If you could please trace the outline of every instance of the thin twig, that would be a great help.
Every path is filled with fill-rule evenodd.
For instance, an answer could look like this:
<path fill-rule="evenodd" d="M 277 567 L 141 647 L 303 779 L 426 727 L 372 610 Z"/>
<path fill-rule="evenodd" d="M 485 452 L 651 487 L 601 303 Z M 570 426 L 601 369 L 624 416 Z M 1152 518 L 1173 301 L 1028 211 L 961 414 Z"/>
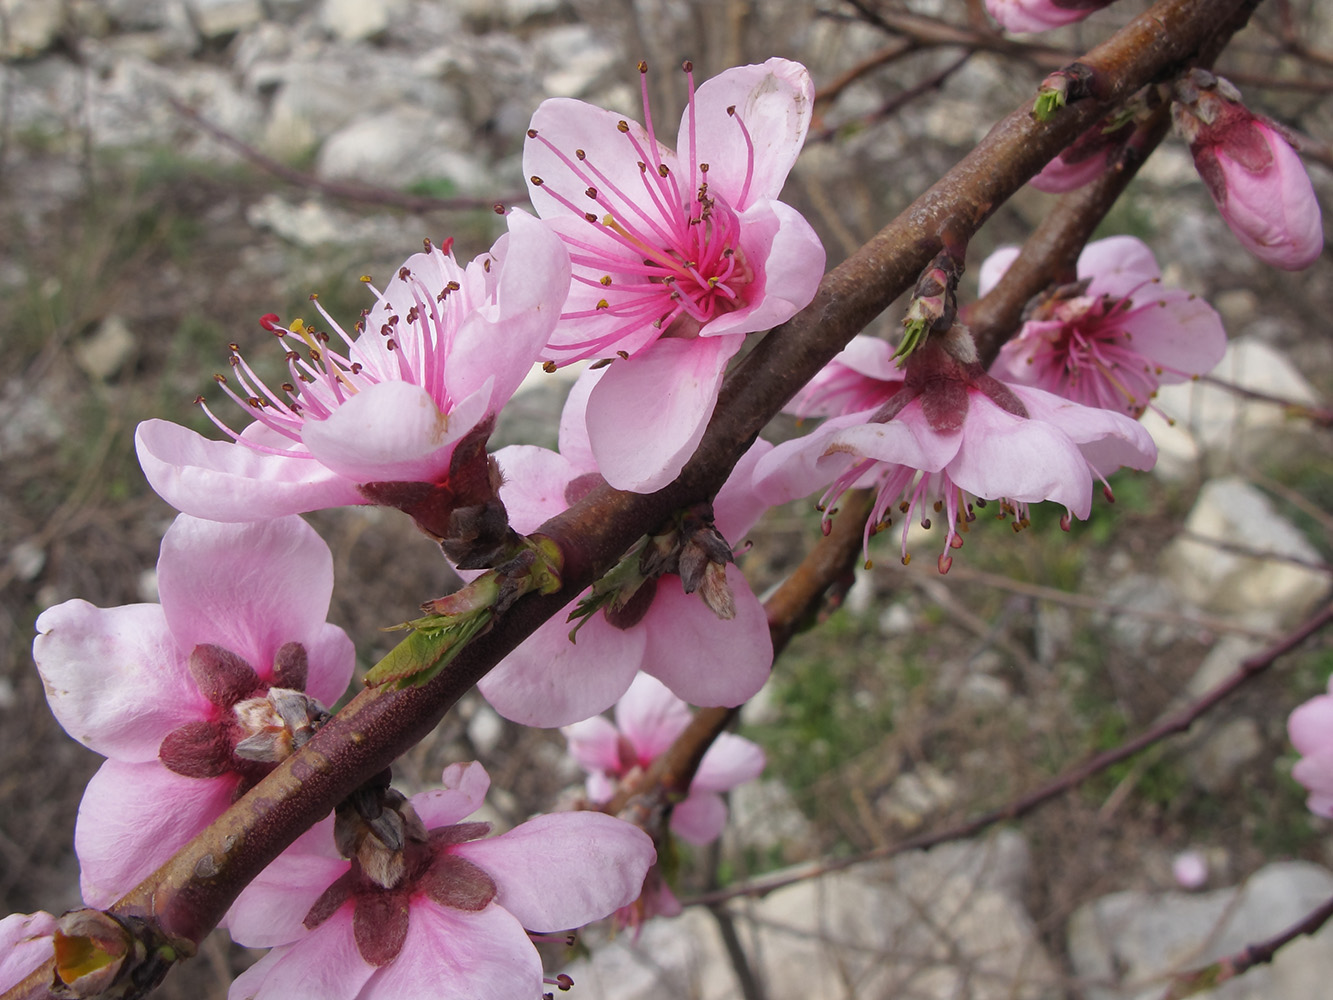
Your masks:
<path fill-rule="evenodd" d="M 1069 769 L 1046 784 L 995 809 L 943 830 L 926 833 L 849 857 L 813 862 L 737 885 L 682 900 L 685 905 L 713 905 L 740 897 L 765 895 L 780 888 L 867 862 L 970 837 L 996 824 L 1024 816 L 1041 805 L 1072 790 L 1090 778 L 1173 735 L 1185 732 L 1202 716 L 1333 621 L 1332 603 L 1270 648 L 1246 659 L 1232 675 L 1195 701 L 1117 747 L 1104 751 Z"/>
<path fill-rule="evenodd" d="M 460 197 L 444 198 L 412 194 L 374 185 L 326 181 L 314 175 L 291 167 L 267 155 L 203 117 L 198 111 L 170 94 L 165 99 L 172 109 L 222 144 L 236 151 L 247 160 L 267 172 L 293 185 L 340 199 L 398 208 L 413 212 L 450 211 L 487 209 L 497 204 L 507 205 L 527 202 L 527 191 L 505 193 L 497 197 Z"/>
<path fill-rule="evenodd" d="M 1257 965 L 1271 962 L 1279 950 L 1302 936 L 1314 936 L 1333 916 L 1333 896 L 1294 924 L 1265 941 L 1249 945 L 1233 955 L 1225 957 L 1202 968 L 1176 974 L 1162 1000 L 1180 1000 L 1206 990 L 1210 991 L 1225 982 L 1241 975 Z"/>

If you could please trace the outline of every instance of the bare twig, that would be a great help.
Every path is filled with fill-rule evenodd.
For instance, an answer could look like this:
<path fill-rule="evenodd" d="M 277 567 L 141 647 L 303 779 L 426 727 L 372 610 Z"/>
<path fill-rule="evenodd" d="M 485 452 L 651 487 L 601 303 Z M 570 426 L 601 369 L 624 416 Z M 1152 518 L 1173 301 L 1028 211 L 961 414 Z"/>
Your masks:
<path fill-rule="evenodd" d="M 868 861 L 891 857 L 908 851 L 929 848 L 950 841 L 968 838 L 998 823 L 1022 817 L 1043 804 L 1074 789 L 1093 776 L 1153 746 L 1167 737 L 1188 731 L 1193 723 L 1273 664 L 1333 622 L 1333 602 L 1273 646 L 1244 660 L 1235 673 L 1197 700 L 1165 718 L 1118 747 L 1099 753 L 1023 796 L 959 824 L 934 832 L 926 833 L 850 857 L 813 862 L 721 890 L 709 892 L 681 901 L 687 905 L 710 905 L 745 896 L 761 896 L 788 885 L 844 869 Z"/>
<path fill-rule="evenodd" d="M 340 199 L 403 209 L 412 212 L 451 211 L 489 209 L 498 203 L 506 205 L 527 202 L 527 191 L 505 193 L 495 197 L 463 197 L 443 198 L 413 194 L 373 185 L 326 181 L 314 175 L 291 167 L 267 155 L 203 117 L 198 111 L 171 95 L 166 95 L 167 103 L 178 113 L 219 142 L 234 150 L 254 165 L 290 184 Z"/>
<path fill-rule="evenodd" d="M 1200 969 L 1176 974 L 1162 1000 L 1180 1000 L 1206 990 L 1210 991 L 1228 980 L 1235 978 L 1258 965 L 1271 962 L 1279 950 L 1302 936 L 1314 936 L 1333 916 L 1333 898 L 1330 898 L 1295 923 L 1278 934 L 1264 941 L 1249 945 L 1241 951 L 1212 963 Z"/>

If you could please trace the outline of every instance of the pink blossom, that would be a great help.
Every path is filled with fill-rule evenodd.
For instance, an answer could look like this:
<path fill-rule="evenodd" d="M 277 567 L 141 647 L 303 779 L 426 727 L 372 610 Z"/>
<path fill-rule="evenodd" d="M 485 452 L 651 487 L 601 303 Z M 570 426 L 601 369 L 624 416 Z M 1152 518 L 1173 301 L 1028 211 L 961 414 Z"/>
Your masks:
<path fill-rule="evenodd" d="M 560 614 L 547 621 L 479 682 L 479 690 L 501 715 L 527 725 L 560 726 L 586 719 L 608 708 L 622 696 L 640 670 L 652 674 L 693 705 L 738 705 L 754 694 L 766 680 L 773 660 L 766 614 L 736 565 L 725 567 L 725 577 L 735 601 L 735 618 L 723 621 L 698 596 L 685 593 L 679 576 L 668 573 L 646 583 L 621 613 L 596 613 L 584 621 L 571 642 L 572 625 Z M 602 480 L 588 438 L 583 412 L 600 379 L 607 377 L 604 370 L 585 373 L 572 391 L 561 421 L 558 453 L 532 446 L 512 446 L 495 453 L 505 480 L 500 492 L 515 530 L 527 534 L 583 496 Z M 750 469 L 770 445 L 759 440 L 739 463 L 713 503 L 717 529 L 732 545 L 741 539 L 768 506 L 750 490 Z"/>
<path fill-rule="evenodd" d="M 277 392 L 265 385 L 237 352 L 232 357 L 232 383 L 219 377 L 225 391 L 254 421 L 238 434 L 214 419 L 237 443 L 210 440 L 162 419 L 143 422 L 135 435 L 139 457 L 147 478 L 160 495 L 183 512 L 215 520 L 239 521 L 346 504 L 385 502 L 407 509 L 401 484 L 449 484 L 457 460 L 479 456 L 485 470 L 481 447 L 458 447 L 488 435 L 491 421 L 533 366 L 554 326 L 569 287 L 569 255 L 560 241 L 533 217 L 514 210 L 508 215 L 509 231 L 489 251 L 462 268 L 447 249 L 432 247 L 407 259 L 350 336 L 315 300 L 314 305 L 333 333 L 318 332 L 298 320 L 284 328 L 271 316 L 265 323 L 287 349 L 290 378 Z M 422 523 L 426 529 L 443 536 L 437 525 Z"/>
<path fill-rule="evenodd" d="M 9 990 L 53 957 L 53 935 L 57 922 L 55 917 L 42 911 L 31 914 L 12 914 L 0 920 L 0 993 Z"/>
<path fill-rule="evenodd" d="M 644 80 L 644 127 L 610 111 L 569 99 L 546 100 L 534 115 L 523 155 L 533 207 L 571 247 L 574 286 L 546 353 L 558 363 L 617 356 L 588 406 L 591 441 L 602 474 L 617 488 L 650 493 L 673 480 L 693 452 L 714 409 L 723 371 L 749 333 L 766 330 L 788 319 L 812 299 L 823 273 L 825 254 L 816 234 L 800 214 L 776 199 L 805 139 L 814 98 L 813 82 L 802 65 L 775 57 L 762 64 L 730 69 L 694 90 L 692 73 L 686 63 L 690 92 L 674 152 L 657 142 Z"/>
<path fill-rule="evenodd" d="M 1184 290 L 1162 288 L 1159 269 L 1150 249 L 1134 236 L 1117 236 L 1088 244 L 1077 259 L 1078 284 L 1055 290 L 1030 308 L 1020 333 L 1005 344 L 990 371 L 1001 380 L 1034 386 L 1086 405 L 1140 415 L 1163 383 L 1181 382 L 1211 370 L 1221 359 L 1226 347 L 1226 334 L 1218 313 L 1199 297 Z M 1016 248 L 1001 248 L 981 265 L 980 294 L 988 293 L 1019 252 Z"/>
<path fill-rule="evenodd" d="M 1172 116 L 1189 144 L 1196 167 L 1224 220 L 1244 247 L 1264 262 L 1284 270 L 1300 270 L 1312 264 L 1323 251 L 1323 234 L 1320 208 L 1310 180 L 1296 152 L 1274 123 L 1249 111 L 1240 101 L 1240 95 L 1230 83 L 1197 69 L 1179 85 Z"/>
<path fill-rule="evenodd" d="M 1075 190 L 1091 182 L 1105 171 L 1113 156 L 1118 155 L 1134 132 L 1129 120 L 1113 120 L 1100 122 L 1082 135 L 1054 158 L 1029 182 L 1033 188 L 1047 193 L 1058 194 Z"/>
<path fill-rule="evenodd" d="M 1291 742 L 1302 758 L 1294 766 L 1291 776 L 1309 790 L 1307 807 L 1317 815 L 1333 818 L 1333 680 L 1330 680 L 1330 694 L 1317 696 L 1295 709 L 1289 718 L 1288 731 Z"/>
<path fill-rule="evenodd" d="M 1079 21 L 1095 11 L 1109 5 L 1114 0 L 985 0 L 986 9 L 1004 30 L 1015 33 L 1036 33 Z"/>
<path fill-rule="evenodd" d="M 942 345 L 936 337 L 909 356 L 903 378 L 880 378 L 882 389 L 876 403 L 833 417 L 809 435 L 777 446 L 756 464 L 755 491 L 772 503 L 784 502 L 831 483 L 822 500 L 826 521 L 837 498 L 850 487 L 875 487 L 879 493 L 866 527 L 866 537 L 892 523 L 890 513 L 895 507 L 903 514 L 902 555 L 907 562 L 907 533 L 914 516 L 928 529 L 933 512 L 945 518 L 946 537 L 938 568 L 944 573 L 953 561 L 948 550 L 962 546 L 962 534 L 986 502 L 1000 500 L 1000 517 L 1011 513 L 1018 528 L 1028 524 L 1028 504 L 1050 499 L 1066 507 L 1067 516 L 1088 517 L 1093 483 L 1121 465 L 1149 469 L 1157 456 L 1150 436 L 1135 420 L 1111 411 L 1086 407 L 1035 388 L 1004 383 L 982 371 L 965 328 L 955 326 Z M 886 342 L 863 337 L 835 360 L 836 367 L 821 383 L 844 378 L 844 370 L 859 368 L 863 375 L 879 379 L 894 349 Z M 875 362 L 873 369 L 858 362 L 867 355 Z"/>
<path fill-rule="evenodd" d="M 271 763 L 308 735 L 290 711 L 306 712 L 306 696 L 330 705 L 345 692 L 354 668 L 354 650 L 344 631 L 325 622 L 333 585 L 332 557 L 323 540 L 297 516 L 250 524 L 220 524 L 180 515 L 164 536 L 157 568 L 161 602 L 100 609 L 76 599 L 46 610 L 38 619 L 34 653 L 52 711 L 70 736 L 108 759 L 90 781 L 79 810 L 74 842 L 81 864 L 83 897 L 91 907 L 105 907 L 152 872 L 272 768 Z"/>
<path fill-rule="evenodd" d="M 647 674 L 639 674 L 615 707 L 615 723 L 599 715 L 563 728 L 572 756 L 587 773 L 587 797 L 598 806 L 612 800 L 620 782 L 643 770 L 668 749 L 692 719 L 687 704 L 670 692 L 661 682 Z M 730 733 L 722 733 L 705 753 L 685 798 L 673 807 L 669 828 L 689 844 L 704 845 L 719 837 L 726 819 L 726 806 L 720 794 L 758 776 L 765 763 L 762 750 L 751 741 Z"/>
<path fill-rule="evenodd" d="M 655 853 L 649 836 L 628 823 L 594 811 L 539 816 L 500 836 L 483 839 L 490 824 L 462 821 L 480 807 L 490 781 L 480 764 L 453 764 L 443 772 L 443 788 L 412 797 L 410 805 L 428 832 L 424 839 L 406 839 L 403 873 L 391 888 L 382 887 L 355 862 L 340 857 L 335 846 L 332 816 L 309 830 L 242 892 L 229 914 L 229 932 L 240 944 L 274 949 L 233 983 L 228 1000 L 364 1000 L 428 996 L 442 1000 L 508 1000 L 540 997 L 543 967 L 527 932 L 551 932 L 574 928 L 603 917 L 636 898 Z"/>

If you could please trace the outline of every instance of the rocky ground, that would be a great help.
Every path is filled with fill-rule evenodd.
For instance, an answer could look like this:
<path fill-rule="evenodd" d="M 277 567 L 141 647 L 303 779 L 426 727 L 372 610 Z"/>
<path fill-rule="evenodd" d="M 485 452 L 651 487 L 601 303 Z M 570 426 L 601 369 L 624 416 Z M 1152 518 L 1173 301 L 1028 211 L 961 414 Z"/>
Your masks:
<path fill-rule="evenodd" d="M 545 96 L 574 96 L 638 115 L 636 60 L 647 57 L 656 118 L 673 122 L 684 96 L 675 66 L 689 56 L 700 75 L 777 54 L 805 60 L 821 87 L 888 42 L 837 3 L 636 0 L 0 0 L 0 337 L 6 362 L 0 382 L 0 913 L 77 904 L 72 830 L 80 792 L 97 761 L 51 721 L 28 651 L 39 610 L 77 596 L 104 606 L 154 598 L 156 546 L 172 514 L 143 484 L 129 445 L 135 422 L 153 415 L 208 426 L 192 404 L 235 341 L 261 346 L 260 314 L 301 315 L 313 290 L 334 315 L 354 316 L 367 300 L 356 276 L 386 274 L 427 237 L 454 236 L 460 258 L 484 249 L 499 231 L 490 203 L 521 200 L 520 146 L 530 113 Z M 745 717 L 746 731 L 770 751 L 766 780 L 733 796 L 735 827 L 720 850 L 686 858 L 684 895 L 820 856 L 868 850 L 1000 804 L 1202 692 L 1328 597 L 1333 498 L 1329 437 L 1288 407 L 1198 383 L 1164 390 L 1150 422 L 1163 455 L 1156 474 L 1115 478 L 1117 501 L 1066 536 L 1044 510 L 1021 537 L 983 525 L 945 578 L 925 559 L 905 569 L 886 551 L 824 627 L 799 638 Z M 1318 642 L 1254 683 L 1194 729 L 999 833 L 806 882 L 732 908 L 732 927 L 766 996 L 1115 998 L 1161 995 L 1161 977 L 1275 933 L 1333 891 L 1331 826 L 1306 814 L 1285 737 L 1285 715 L 1326 684 L 1333 658 Z M 877 230 L 1028 94 L 1041 71 L 982 54 L 891 120 L 873 120 L 886 99 L 953 62 L 957 49 L 924 48 L 845 90 L 821 115 L 827 133 L 809 144 L 785 195 L 812 218 L 835 263 Z M 1333 271 L 1326 258 L 1301 275 L 1274 274 L 1236 249 L 1175 141 L 1157 153 L 1107 226 L 1149 240 L 1171 281 L 1207 296 L 1223 315 L 1232 343 L 1218 377 L 1294 404 L 1320 406 L 1333 395 Z M 356 637 L 363 667 L 393 642 L 379 630 L 451 584 L 439 557 L 393 512 L 357 509 L 312 517 L 334 549 L 339 582 L 331 617 Z M 427 785 L 448 761 L 480 757 L 492 772 L 497 823 L 555 806 L 579 780 L 556 733 L 517 729 L 473 699 L 395 769 L 403 784 Z M 739 986 L 718 920 L 702 908 L 601 945 L 574 972 L 584 997 L 736 996 Z M 1216 994 L 1231 997 L 1318 996 L 1332 951 L 1327 932 Z M 755 535 L 745 565 L 760 591 L 788 571 L 817 529 L 805 503 L 777 512 Z M 249 956 L 217 936 L 167 983 L 163 996 L 220 997 Z M 1256 103 L 1327 144 L 1333 132 L 1328 98 L 1273 88 L 1250 90 Z M 549 444 L 560 392 L 548 383 L 519 399 L 500 436 Z M 974 251 L 1022 238 L 1051 202 L 1025 190 L 989 222 Z M 1232 61 L 1238 74 L 1284 73 L 1265 14 Z M 1185 849 L 1203 855 L 1209 875 L 1199 892 L 1176 886 L 1171 863 Z M 1138 7 L 1126 0 L 1059 39 L 1077 48 Z M 201 119 L 294 173 L 276 177 L 200 124 Z M 1309 44 L 1333 49 L 1327 10 L 1297 2 L 1292 9 L 1316 22 Z M 476 199 L 466 208 L 409 203 L 403 197 Z M 1329 171 L 1311 167 L 1323 195 L 1333 193 Z M 957 8 L 922 0 L 919 13 Z"/>

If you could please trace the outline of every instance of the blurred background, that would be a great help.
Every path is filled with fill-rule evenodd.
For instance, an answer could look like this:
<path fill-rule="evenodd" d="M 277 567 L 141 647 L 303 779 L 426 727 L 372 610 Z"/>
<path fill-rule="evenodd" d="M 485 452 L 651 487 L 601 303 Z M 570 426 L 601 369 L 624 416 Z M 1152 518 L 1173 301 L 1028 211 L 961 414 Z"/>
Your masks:
<path fill-rule="evenodd" d="M 689 57 L 700 82 L 726 67 L 782 55 L 806 63 L 822 93 L 810 139 L 783 196 L 811 218 L 836 265 L 956 162 L 1048 72 L 1147 6 L 1126 0 L 1073 28 L 1013 44 L 994 35 L 978 3 L 795 0 L 0 0 L 0 860 L 0 914 L 78 905 L 73 829 L 81 789 L 100 759 L 68 738 L 50 717 L 30 654 L 35 615 L 73 597 L 104 606 L 154 600 L 157 545 L 174 512 L 146 488 L 132 450 L 135 423 L 160 416 L 211 432 L 195 396 L 240 427 L 212 380 L 235 341 L 261 373 L 281 370 L 259 316 L 310 316 L 310 293 L 348 325 L 371 300 L 358 276 L 387 277 L 426 239 L 452 238 L 460 261 L 488 247 L 503 227 L 491 204 L 522 204 L 521 142 L 533 109 L 548 96 L 576 97 L 640 118 L 637 61 L 645 58 L 658 133 L 671 137 L 686 94 L 679 63 Z M 734 825 L 719 849 L 684 856 L 681 896 L 802 860 L 869 849 L 1003 803 L 1085 755 L 1117 744 L 1272 641 L 1328 595 L 1333 533 L 1333 468 L 1325 404 L 1333 392 L 1333 270 L 1327 256 L 1300 275 L 1272 271 L 1241 251 L 1215 212 L 1179 139 L 1166 141 L 1103 227 L 1149 241 L 1169 282 L 1203 294 L 1221 312 L 1233 345 L 1217 374 L 1249 395 L 1206 383 L 1169 389 L 1148 418 L 1163 454 L 1157 472 L 1115 476 L 1116 503 L 1063 534 L 1058 510 L 1034 509 L 1030 531 L 981 524 L 946 578 L 928 557 L 902 568 L 895 541 L 881 539 L 842 608 L 792 646 L 744 717 L 743 731 L 769 750 L 765 779 L 732 795 Z M 869 979 L 845 982 L 846 996 L 1082 996 L 1121 941 L 1079 931 L 1111 892 L 1137 893 L 1141 912 L 1160 912 L 1180 851 L 1203 856 L 1209 890 L 1232 886 L 1275 862 L 1306 861 L 1295 882 L 1333 881 L 1330 825 L 1307 814 L 1284 730 L 1289 710 L 1326 686 L 1333 655 L 1317 641 L 1244 690 L 1190 733 L 1088 783 L 970 854 L 937 854 L 909 888 L 901 867 L 859 877 L 916 901 L 882 926 L 926 926 L 951 948 L 876 940 Z M 1333 9 L 1314 0 L 1268 3 L 1219 64 L 1259 109 L 1308 136 L 1307 164 L 1325 206 L 1333 205 Z M 394 643 L 382 630 L 454 584 L 438 552 L 397 512 L 365 508 L 311 516 L 334 550 L 338 583 L 330 618 L 354 636 L 363 670 Z M 581 779 L 558 733 L 511 726 L 473 696 L 394 770 L 409 792 L 435 781 L 446 762 L 480 758 L 492 773 L 491 817 L 502 826 L 574 800 Z M 817 516 L 805 502 L 777 511 L 754 532 L 743 564 L 759 592 L 779 582 L 817 535 Z M 229 979 L 256 957 L 214 935 L 202 958 L 171 973 L 162 997 L 224 997 Z M 496 442 L 553 444 L 564 383 L 553 377 L 515 399 Z M 971 247 L 971 271 L 993 246 L 1022 240 L 1054 200 L 1026 189 L 1000 210 Z M 665 979 L 585 965 L 585 996 L 666 996 Z M 1004 907 L 972 925 L 932 910 L 960 871 L 973 899 L 998 892 Z M 673 995 L 738 996 L 734 966 L 681 972 Z M 693 945 L 716 928 L 698 915 L 644 936 L 669 972 L 672 933 Z M 970 948 L 996 921 L 1019 936 L 999 949 L 1023 960 L 1012 968 Z M 759 929 L 785 919 L 746 910 L 737 915 L 765 988 Z M 874 332 L 890 336 L 901 316 L 891 308 Z"/>

